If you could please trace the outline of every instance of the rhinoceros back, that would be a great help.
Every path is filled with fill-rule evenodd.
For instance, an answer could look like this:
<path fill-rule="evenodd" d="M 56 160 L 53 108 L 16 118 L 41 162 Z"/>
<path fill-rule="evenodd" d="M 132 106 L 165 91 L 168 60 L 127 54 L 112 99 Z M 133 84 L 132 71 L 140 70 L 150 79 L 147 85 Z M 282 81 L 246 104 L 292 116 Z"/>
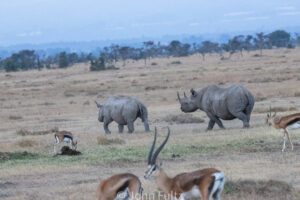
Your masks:
<path fill-rule="evenodd" d="M 123 96 L 116 96 L 114 97 L 110 97 L 104 105 L 106 110 L 108 111 L 104 114 L 106 115 L 115 121 L 119 124 L 126 125 L 128 121 L 133 121 L 138 117 L 139 111 L 139 101 L 131 97 Z"/>

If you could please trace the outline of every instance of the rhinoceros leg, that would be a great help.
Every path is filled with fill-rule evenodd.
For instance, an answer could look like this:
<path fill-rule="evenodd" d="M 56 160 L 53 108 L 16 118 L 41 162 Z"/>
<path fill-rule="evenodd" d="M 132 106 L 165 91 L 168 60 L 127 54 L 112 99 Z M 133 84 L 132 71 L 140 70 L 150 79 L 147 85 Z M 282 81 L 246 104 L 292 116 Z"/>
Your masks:
<path fill-rule="evenodd" d="M 207 115 L 210 119 L 209 124 L 207 130 L 212 130 L 213 127 L 216 122 L 221 129 L 225 129 L 225 127 L 223 125 L 221 120 L 217 117 L 209 113 L 207 113 Z"/>
<path fill-rule="evenodd" d="M 144 127 L 146 132 L 150 132 L 150 130 L 149 126 L 148 121 L 144 121 Z"/>
<path fill-rule="evenodd" d="M 134 129 L 134 122 L 132 121 L 133 122 L 129 122 L 127 123 L 128 129 L 128 133 L 133 133 Z"/>
<path fill-rule="evenodd" d="M 215 120 L 219 127 L 219 128 L 224 129 L 225 129 L 224 125 L 223 125 L 221 120 L 218 118 L 215 119 Z"/>
<path fill-rule="evenodd" d="M 249 119 L 250 119 L 245 113 L 241 112 L 235 112 L 237 113 L 232 113 L 233 115 L 242 121 L 243 121 L 243 128 L 249 128 Z"/>
<path fill-rule="evenodd" d="M 110 120 L 104 120 L 104 125 L 103 123 L 104 129 L 106 134 L 110 134 L 111 132 L 108 127 L 109 125 L 112 121 Z"/>
<path fill-rule="evenodd" d="M 207 131 L 212 130 L 215 124 L 215 121 L 211 119 L 210 118 L 208 125 L 207 130 L 206 128 Z"/>
<path fill-rule="evenodd" d="M 118 125 L 119 133 L 123 133 L 124 127 L 124 125 L 119 125 L 121 124 Z"/>

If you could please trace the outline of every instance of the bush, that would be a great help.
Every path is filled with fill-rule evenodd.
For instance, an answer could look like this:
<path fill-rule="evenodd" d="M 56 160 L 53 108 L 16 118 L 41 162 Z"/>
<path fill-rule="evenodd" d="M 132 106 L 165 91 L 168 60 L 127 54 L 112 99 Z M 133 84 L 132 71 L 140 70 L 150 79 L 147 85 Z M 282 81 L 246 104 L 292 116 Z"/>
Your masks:
<path fill-rule="evenodd" d="M 90 65 L 90 71 L 99 71 L 107 69 L 105 67 L 105 62 L 104 58 L 100 56 L 99 59 L 95 60 L 91 60 Z"/>
<path fill-rule="evenodd" d="M 180 61 L 173 61 L 169 64 L 175 65 L 179 65 L 183 63 Z"/>

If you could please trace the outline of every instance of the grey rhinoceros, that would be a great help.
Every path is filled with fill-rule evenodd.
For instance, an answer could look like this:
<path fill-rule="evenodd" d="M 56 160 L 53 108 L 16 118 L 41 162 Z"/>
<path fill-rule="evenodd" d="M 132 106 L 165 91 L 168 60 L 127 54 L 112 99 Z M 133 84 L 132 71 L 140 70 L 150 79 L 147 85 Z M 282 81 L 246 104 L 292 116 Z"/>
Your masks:
<path fill-rule="evenodd" d="M 186 113 L 196 111 L 198 108 L 206 113 L 210 120 L 208 125 L 207 130 L 212 130 L 216 122 L 219 127 L 223 129 L 224 127 L 220 119 L 227 120 L 231 120 L 237 118 L 243 121 L 243 127 L 245 128 L 249 127 L 250 116 L 254 106 L 255 99 L 249 90 L 244 87 L 240 85 L 233 85 L 227 88 L 221 88 L 215 85 L 211 85 L 197 91 L 193 89 L 190 90 L 192 96 L 188 97 L 184 94 L 184 98 L 180 98 L 178 91 L 177 93 L 178 99 L 181 105 L 181 110 Z"/>
<path fill-rule="evenodd" d="M 148 121 L 148 113 L 147 109 L 144 104 L 135 98 L 127 96 L 115 96 L 110 98 L 102 105 L 94 101 L 99 109 L 98 120 L 104 123 L 104 129 L 106 134 L 111 133 L 108 126 L 112 121 L 118 122 L 119 133 L 123 133 L 124 125 L 128 125 L 128 132 L 131 133 L 134 131 L 134 122 L 139 116 L 144 124 L 145 129 L 146 133 L 150 131 Z"/>

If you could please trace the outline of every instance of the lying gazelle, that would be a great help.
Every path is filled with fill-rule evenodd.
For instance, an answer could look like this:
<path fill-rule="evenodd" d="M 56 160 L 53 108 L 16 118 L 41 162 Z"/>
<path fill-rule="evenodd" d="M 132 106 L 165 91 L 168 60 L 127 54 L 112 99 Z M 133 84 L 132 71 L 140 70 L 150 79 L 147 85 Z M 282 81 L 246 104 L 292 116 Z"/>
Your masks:
<path fill-rule="evenodd" d="M 286 148 L 286 137 L 287 137 L 291 146 L 292 151 L 294 149 L 293 144 L 290 138 L 290 136 L 288 130 L 289 128 L 294 129 L 300 128 L 300 113 L 297 113 L 285 116 L 276 116 L 276 111 L 273 115 L 271 112 L 271 108 L 270 107 L 270 111 L 267 115 L 266 122 L 267 125 L 272 126 L 277 129 L 279 129 L 283 130 L 283 143 L 282 152 L 284 152 Z"/>
<path fill-rule="evenodd" d="M 54 151 L 55 155 L 57 153 L 56 150 L 56 145 L 60 144 L 58 143 L 62 143 L 64 142 L 68 144 L 71 144 L 71 148 L 74 150 L 78 149 L 77 148 L 77 141 L 74 137 L 72 133 L 67 131 L 60 131 L 56 133 L 55 133 L 54 137 L 55 137 L 54 147 Z"/>
<path fill-rule="evenodd" d="M 173 178 L 168 177 L 166 173 L 156 161 L 159 154 L 167 142 L 169 138 L 170 134 L 170 130 L 168 126 L 168 134 L 166 138 L 163 142 L 157 149 L 153 154 L 156 141 L 157 133 L 157 129 L 155 128 L 154 140 L 149 152 L 148 159 L 148 168 L 144 175 L 145 179 L 155 179 L 157 186 L 161 190 L 172 199 L 179 199 L 181 200 L 195 198 L 200 198 L 203 200 L 211 200 L 209 199 L 220 200 L 221 196 L 225 182 L 225 178 L 224 173 L 216 169 L 212 168 L 208 168 L 191 172 L 183 173 L 177 175 Z"/>
<path fill-rule="evenodd" d="M 122 174 L 117 174 L 110 177 L 106 179 L 101 181 L 97 189 L 97 200 L 118 200 L 137 199 L 141 198 L 141 197 L 143 190 L 141 183 L 141 182 L 138 177 L 132 174 L 128 173 L 124 173 Z"/>

